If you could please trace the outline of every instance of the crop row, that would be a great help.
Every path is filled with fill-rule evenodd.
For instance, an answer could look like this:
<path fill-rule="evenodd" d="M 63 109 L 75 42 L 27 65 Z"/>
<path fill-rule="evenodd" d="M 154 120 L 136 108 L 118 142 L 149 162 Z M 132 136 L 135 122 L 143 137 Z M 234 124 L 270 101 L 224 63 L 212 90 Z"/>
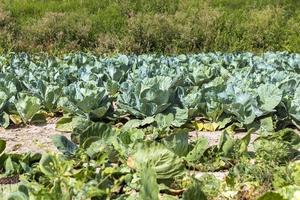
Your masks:
<path fill-rule="evenodd" d="M 154 123 L 158 120 L 169 118 L 172 122 L 169 126 L 179 127 L 196 117 L 200 117 L 217 124 L 215 129 L 220 129 L 233 124 L 246 128 L 260 127 L 267 130 L 280 129 L 291 125 L 299 126 L 300 118 L 300 58 L 299 54 L 275 53 L 266 53 L 261 56 L 256 56 L 249 53 L 233 54 L 210 53 L 206 54 L 172 56 L 168 57 L 151 55 L 131 56 L 121 55 L 109 58 L 105 58 L 84 54 L 73 54 L 66 56 L 62 59 L 52 58 L 31 57 L 25 54 L 12 55 L 0 58 L 1 69 L 0 84 L 1 100 L 0 104 L 1 126 L 8 127 L 11 121 L 17 124 L 43 120 L 47 113 L 58 113 L 63 111 L 64 116 L 68 118 L 78 117 L 94 121 L 110 121 L 116 124 L 121 118 L 132 119 L 136 127 Z"/>
<path fill-rule="evenodd" d="M 300 185 L 300 167 L 299 163 L 300 137 L 298 132 L 300 121 L 300 55 L 284 53 L 266 53 L 258 57 L 250 53 L 234 54 L 213 53 L 190 55 L 166 56 L 148 55 L 132 56 L 120 55 L 113 57 L 96 57 L 92 55 L 78 53 L 59 58 L 13 54 L 0 57 L 0 125 L 7 128 L 14 123 L 15 125 L 45 122 L 48 117 L 59 117 L 56 127 L 59 131 L 71 131 L 71 140 L 58 134 L 51 139 L 61 153 L 30 153 L 16 154 L 5 152 L 6 141 L 0 139 L 0 190 L 9 200 L 53 199 L 119 199 L 167 200 L 178 199 L 188 200 L 209 199 L 253 199 L 268 200 L 299 199 Z M 190 131 L 195 129 L 208 131 L 223 130 L 218 144 L 212 144 L 207 138 L 193 135 Z M 211 174 L 199 175 L 204 172 L 213 173 L 227 171 L 226 180 L 220 180 Z M 244 136 L 237 138 L 233 135 L 237 132 L 245 131 Z"/>

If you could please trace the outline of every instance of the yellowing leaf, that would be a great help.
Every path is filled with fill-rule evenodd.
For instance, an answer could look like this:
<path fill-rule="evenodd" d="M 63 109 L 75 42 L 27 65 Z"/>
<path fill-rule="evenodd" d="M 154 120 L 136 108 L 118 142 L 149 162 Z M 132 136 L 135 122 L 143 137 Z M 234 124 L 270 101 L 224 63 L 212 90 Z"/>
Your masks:
<path fill-rule="evenodd" d="M 217 123 L 213 122 L 211 123 L 205 123 L 204 126 L 204 130 L 209 131 L 216 131 L 219 125 Z"/>
<path fill-rule="evenodd" d="M 199 131 L 216 131 L 219 126 L 216 122 L 212 122 L 212 123 L 210 122 L 206 123 L 198 122 L 194 122 L 195 129 Z"/>
<path fill-rule="evenodd" d="M 127 160 L 127 163 L 128 167 L 129 167 L 133 169 L 135 169 L 135 161 L 134 160 L 130 155 Z"/>
<path fill-rule="evenodd" d="M 203 130 L 204 126 L 204 123 L 198 122 L 194 122 L 195 129 L 199 131 Z"/>
<path fill-rule="evenodd" d="M 55 117 L 55 113 L 51 112 L 42 112 L 45 113 L 46 116 L 51 118 Z"/>
<path fill-rule="evenodd" d="M 18 125 L 22 123 L 22 119 L 19 115 L 15 114 L 10 114 L 12 115 L 9 115 L 10 120 L 16 125 Z"/>

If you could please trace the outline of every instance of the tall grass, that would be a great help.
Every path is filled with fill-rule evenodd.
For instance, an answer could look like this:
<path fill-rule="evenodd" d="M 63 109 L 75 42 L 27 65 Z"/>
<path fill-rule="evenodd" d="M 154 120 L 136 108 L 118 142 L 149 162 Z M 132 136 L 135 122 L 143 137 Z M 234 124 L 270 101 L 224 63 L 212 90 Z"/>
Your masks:
<path fill-rule="evenodd" d="M 300 52 L 300 23 L 299 0 L 1 0 L 0 5 L 0 51 L 33 51 L 64 52 L 82 50 L 93 51 L 99 53 L 129 52 L 140 53 L 150 52 L 171 53 L 178 53 L 208 51 L 250 51 L 259 52 L 271 50 L 276 51 L 287 51 Z"/>

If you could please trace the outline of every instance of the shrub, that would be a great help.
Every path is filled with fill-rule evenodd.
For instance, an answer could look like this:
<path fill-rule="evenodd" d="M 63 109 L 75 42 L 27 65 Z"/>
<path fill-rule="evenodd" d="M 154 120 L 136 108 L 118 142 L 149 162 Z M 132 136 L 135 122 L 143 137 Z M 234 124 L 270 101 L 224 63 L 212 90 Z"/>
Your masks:
<path fill-rule="evenodd" d="M 42 19 L 38 19 L 23 27 L 22 34 L 23 42 L 28 41 L 29 45 L 37 46 L 41 48 L 51 48 L 55 47 L 71 49 L 90 46 L 93 39 L 92 31 L 92 25 L 90 20 L 84 15 L 76 13 L 69 13 L 68 15 L 64 13 L 50 13 L 52 12 L 46 14 Z"/>
<path fill-rule="evenodd" d="M 244 51 L 260 52 L 265 51 L 285 51 L 300 52 L 299 26 L 300 13 L 297 9 L 300 5 L 300 1 L 290 0 L 275 1 L 269 0 L 216 0 L 212 1 L 204 0 L 122 0 L 91 0 L 87 1 L 77 0 L 60 1 L 54 0 L 43 1 L 29 0 L 2 0 L 0 6 L 0 33 L 0 49 L 7 50 L 36 52 L 37 51 L 53 51 L 64 52 L 81 50 L 102 53 L 113 53 L 117 52 L 128 53 L 142 53 L 153 52 L 169 54 L 178 53 L 217 51 L 229 52 Z"/>

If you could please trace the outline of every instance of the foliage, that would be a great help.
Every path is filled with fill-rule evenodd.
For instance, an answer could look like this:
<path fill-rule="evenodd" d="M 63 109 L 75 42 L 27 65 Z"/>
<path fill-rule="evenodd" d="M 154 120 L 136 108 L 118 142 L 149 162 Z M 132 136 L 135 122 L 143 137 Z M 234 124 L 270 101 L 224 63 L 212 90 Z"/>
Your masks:
<path fill-rule="evenodd" d="M 162 1 L 154 0 L 122 0 L 104 0 L 100 1 L 94 0 L 85 1 L 79 0 L 71 0 L 65 1 L 49 0 L 45 2 L 32 0 L 2 0 L 0 6 L 0 51 L 9 51 L 46 52 L 57 54 L 65 53 L 71 51 L 91 51 L 95 53 L 113 53 L 117 52 L 130 53 L 147 53 L 151 52 L 162 53 L 202 52 L 223 51 L 237 52 L 242 51 L 260 52 L 271 51 L 282 51 L 299 52 L 299 24 L 300 12 L 296 8 L 300 5 L 298 1 L 292 0 L 272 1 L 248 0 L 244 1 L 238 0 L 213 0 L 188 0 L 184 1 L 174 0 L 166 0 Z"/>
<path fill-rule="evenodd" d="M 299 71 L 300 55 L 294 54 L 269 52 L 259 56 L 248 53 L 235 54 L 209 53 L 169 56 L 147 55 L 119 55 L 112 57 L 102 57 L 81 53 L 65 55 L 64 59 L 23 54 L 12 54 L 1 57 L 0 90 L 0 121 L 2 127 L 7 128 L 11 125 L 27 124 L 44 121 L 49 116 L 60 117 L 56 125 L 57 130 L 71 132 L 71 139 L 60 135 L 52 137 L 53 143 L 61 153 L 51 153 L 35 154 L 30 153 L 14 154 L 5 151 L 6 142 L 0 139 L 0 189 L 9 194 L 9 199 L 176 199 L 298 199 L 300 179 L 299 157 L 300 137 L 298 132 L 299 126 Z M 218 144 L 212 144 L 207 138 L 194 136 L 189 132 L 196 129 L 200 131 L 222 131 Z M 17 183 L 12 188 L 2 187 L 4 181 L 12 180 L 18 176 Z M 224 180 L 218 180 L 210 173 L 229 171 Z M 234 133 L 244 131 L 243 138 Z M 203 176 L 199 176 L 200 172 L 208 172 Z"/>
<path fill-rule="evenodd" d="M 266 53 L 261 56 L 256 56 L 250 53 L 232 54 L 208 53 L 172 56 L 143 55 L 137 56 L 118 55 L 113 57 L 97 57 L 92 55 L 81 53 L 66 55 L 63 59 L 40 56 L 30 56 L 26 54 L 14 54 L 2 57 L 0 90 L 1 94 L 0 108 L 1 126 L 8 127 L 10 121 L 18 125 L 21 121 L 28 123 L 45 120 L 45 112 L 57 114 L 63 112 L 65 117 L 57 123 L 59 128 L 71 131 L 73 122 L 86 120 L 99 121 L 107 120 L 116 121 L 127 115 L 130 119 L 126 126 L 130 128 L 154 125 L 161 130 L 172 127 L 179 127 L 199 116 L 211 122 L 212 128 L 203 125 L 204 129 L 211 130 L 222 129 L 233 123 L 241 127 L 258 129 L 262 132 L 271 131 L 291 125 L 299 126 L 299 62 L 300 58 L 298 54 L 283 53 Z M 196 122 L 199 126 L 203 122 Z M 79 119 L 74 121 L 75 116 Z"/>

